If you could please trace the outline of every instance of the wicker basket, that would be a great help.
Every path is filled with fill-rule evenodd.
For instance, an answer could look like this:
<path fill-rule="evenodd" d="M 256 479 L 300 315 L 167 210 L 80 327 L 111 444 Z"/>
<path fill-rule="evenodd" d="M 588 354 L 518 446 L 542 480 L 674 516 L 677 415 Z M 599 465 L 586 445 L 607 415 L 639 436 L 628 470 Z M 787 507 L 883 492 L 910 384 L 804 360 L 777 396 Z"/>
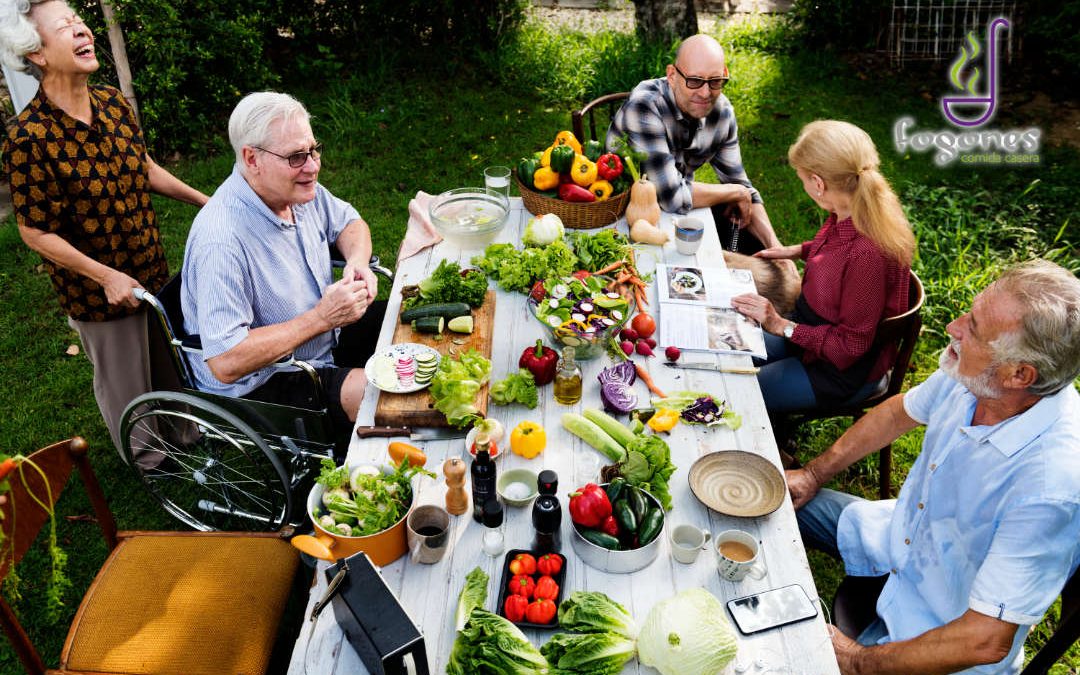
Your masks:
<path fill-rule="evenodd" d="M 575 229 L 592 229 L 602 227 L 615 222 L 624 214 L 629 200 L 629 189 L 602 202 L 571 202 L 550 198 L 532 190 L 522 184 L 515 170 L 515 180 L 525 207 L 531 214 L 538 215 L 551 213 L 557 215 L 562 221 L 565 227 Z"/>

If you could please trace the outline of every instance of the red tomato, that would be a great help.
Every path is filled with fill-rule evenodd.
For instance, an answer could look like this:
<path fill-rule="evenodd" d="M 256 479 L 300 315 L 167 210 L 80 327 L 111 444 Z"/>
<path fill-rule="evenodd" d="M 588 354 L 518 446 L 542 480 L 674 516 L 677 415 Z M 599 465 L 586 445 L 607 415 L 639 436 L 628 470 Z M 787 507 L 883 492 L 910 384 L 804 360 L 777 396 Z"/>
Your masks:
<path fill-rule="evenodd" d="M 563 564 L 563 559 L 559 554 L 553 553 L 548 553 L 540 557 L 537 562 L 537 568 L 540 574 L 544 575 L 553 576 L 557 574 L 561 571 Z"/>
<path fill-rule="evenodd" d="M 655 321 L 651 315 L 642 312 L 637 314 L 631 321 L 632 329 L 637 332 L 639 337 L 644 338 L 650 337 L 655 333 L 656 327 Z"/>
<path fill-rule="evenodd" d="M 557 612 L 557 607 L 551 600 L 545 599 L 537 599 L 528 606 L 526 613 L 526 617 L 529 622 L 540 624 L 547 624 L 553 621 Z"/>
<path fill-rule="evenodd" d="M 513 594 L 507 597 L 504 606 L 504 614 L 506 618 L 515 623 L 523 621 L 530 601 L 525 596 Z"/>
<path fill-rule="evenodd" d="M 579 280 L 583 280 L 591 276 L 591 273 L 588 271 L 583 269 L 581 270 L 577 270 L 571 275 Z"/>
<path fill-rule="evenodd" d="M 515 575 L 512 579 L 509 585 L 509 590 L 511 594 L 520 595 L 529 598 L 533 597 L 536 584 L 532 577 L 528 575 Z"/>
<path fill-rule="evenodd" d="M 554 601 L 558 597 L 559 591 L 559 587 L 551 576 L 541 576 L 537 582 L 534 592 L 535 599 L 545 599 Z"/>
<path fill-rule="evenodd" d="M 531 575 L 536 573 L 537 569 L 537 561 L 532 555 L 525 553 L 520 553 L 509 563 L 509 568 L 512 575 Z"/>

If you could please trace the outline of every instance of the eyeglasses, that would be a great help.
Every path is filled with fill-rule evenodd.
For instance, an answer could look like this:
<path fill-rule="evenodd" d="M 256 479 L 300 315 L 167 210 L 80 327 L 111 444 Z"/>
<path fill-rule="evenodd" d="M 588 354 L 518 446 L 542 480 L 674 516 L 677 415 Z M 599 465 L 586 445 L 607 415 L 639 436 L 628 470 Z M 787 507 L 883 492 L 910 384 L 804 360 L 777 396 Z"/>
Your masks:
<path fill-rule="evenodd" d="M 306 163 L 309 156 L 312 160 L 319 161 L 323 150 L 323 144 L 317 143 L 307 151 L 296 152 L 288 155 L 284 155 L 256 146 L 251 146 L 256 149 L 273 155 L 287 161 L 290 167 L 295 169 L 303 167 Z"/>
<path fill-rule="evenodd" d="M 690 77 L 686 76 L 677 66 L 673 64 L 674 68 L 684 80 L 685 84 L 688 89 L 696 90 L 708 83 L 709 89 L 715 91 L 722 90 L 729 79 L 727 75 L 719 77 L 710 78 Z"/>

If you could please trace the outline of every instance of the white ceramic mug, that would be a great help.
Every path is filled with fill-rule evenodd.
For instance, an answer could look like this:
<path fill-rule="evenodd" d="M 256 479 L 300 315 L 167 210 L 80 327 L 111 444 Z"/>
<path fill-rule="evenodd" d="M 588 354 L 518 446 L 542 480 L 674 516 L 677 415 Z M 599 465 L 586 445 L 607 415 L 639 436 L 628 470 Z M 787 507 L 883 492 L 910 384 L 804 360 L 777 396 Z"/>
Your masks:
<path fill-rule="evenodd" d="M 677 252 L 683 255 L 692 255 L 696 253 L 700 246 L 703 238 L 704 224 L 701 220 L 693 217 L 685 216 L 675 219 L 675 242 Z"/>
<path fill-rule="evenodd" d="M 406 523 L 407 538 L 412 562 L 428 564 L 438 562 L 444 555 L 449 545 L 451 524 L 449 513 L 442 507 L 435 505 L 424 505 L 415 508 L 409 513 Z"/>
<path fill-rule="evenodd" d="M 722 578 L 734 582 L 740 581 L 748 575 L 755 579 L 762 579 L 766 573 L 766 567 L 759 559 L 760 548 L 756 539 L 746 532 L 739 530 L 728 530 L 716 535 L 714 548 L 719 572 Z"/>
<path fill-rule="evenodd" d="M 692 564 L 697 558 L 701 550 L 705 549 L 711 538 L 711 534 L 692 525 L 682 524 L 672 528 L 671 539 L 671 547 L 672 555 L 677 562 L 685 564 Z"/>

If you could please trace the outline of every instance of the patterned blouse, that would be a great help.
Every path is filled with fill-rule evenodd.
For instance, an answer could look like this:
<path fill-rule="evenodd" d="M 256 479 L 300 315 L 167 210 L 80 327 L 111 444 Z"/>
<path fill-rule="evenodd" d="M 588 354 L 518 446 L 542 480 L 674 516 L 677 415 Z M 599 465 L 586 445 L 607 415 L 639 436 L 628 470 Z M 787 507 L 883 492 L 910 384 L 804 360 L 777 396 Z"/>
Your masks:
<path fill-rule="evenodd" d="M 146 148 L 132 110 L 117 89 L 105 86 L 90 86 L 93 123 L 89 125 L 75 119 L 49 102 L 42 89 L 16 119 L 3 145 L 3 170 L 10 184 L 17 224 L 56 234 L 78 250 L 98 262 L 130 275 L 150 291 L 157 291 L 168 278 L 167 264 L 150 198 Z M 45 260 L 45 267 L 58 294 L 62 309 L 72 318 L 82 321 L 104 321 L 129 315 L 137 310 L 109 305 L 103 288 L 95 281 Z"/>

